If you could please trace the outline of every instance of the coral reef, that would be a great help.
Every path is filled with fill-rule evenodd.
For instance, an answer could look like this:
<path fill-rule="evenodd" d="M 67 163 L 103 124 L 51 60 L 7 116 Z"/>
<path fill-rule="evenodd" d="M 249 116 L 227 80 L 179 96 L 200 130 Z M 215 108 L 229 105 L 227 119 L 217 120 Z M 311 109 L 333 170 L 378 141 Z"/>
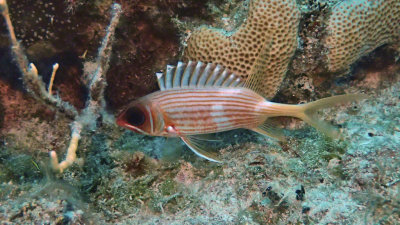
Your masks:
<path fill-rule="evenodd" d="M 290 0 L 281 1 L 267 0 L 255 0 L 250 2 L 248 17 L 244 23 L 233 32 L 229 32 L 213 28 L 201 27 L 192 32 L 187 41 L 187 46 L 185 50 L 185 56 L 188 60 L 218 63 L 229 69 L 234 73 L 245 79 L 254 74 L 262 74 L 257 81 L 263 83 L 261 90 L 265 97 L 272 98 L 276 93 L 287 71 L 287 68 L 297 46 L 297 36 L 300 13 L 296 1 Z"/>
<path fill-rule="evenodd" d="M 366 55 L 378 47 L 385 44 L 394 44 L 398 45 L 400 41 L 400 1 L 396 0 L 380 0 L 376 1 L 364 0 L 351 0 L 345 1 L 338 4 L 331 9 L 332 12 L 326 26 L 327 34 L 323 41 L 325 46 L 328 50 L 327 57 L 327 66 L 330 71 L 336 71 L 346 69 L 361 57 Z"/>
<path fill-rule="evenodd" d="M 329 23 L 337 12 L 343 9 L 338 6 L 363 1 L 341 0 L 255 1 L 273 4 L 292 3 L 285 10 L 296 10 L 299 32 L 294 28 L 299 44 L 292 62 L 282 60 L 279 67 L 288 74 L 274 100 L 289 103 L 307 102 L 335 94 L 365 92 L 372 97 L 358 104 L 323 111 L 321 116 L 342 128 L 344 140 L 330 140 L 298 120 L 282 118 L 275 121 L 280 127 L 294 130 L 284 131 L 290 136 L 287 143 L 281 143 L 244 130 L 237 130 L 216 135 L 223 147 L 219 152 L 225 164 L 214 164 L 195 156 L 177 140 L 143 136 L 119 129 L 107 121 L 113 121 L 109 113 L 129 101 L 154 90 L 156 83 L 153 73 L 178 59 L 183 50 L 179 47 L 193 28 L 205 23 L 228 31 L 203 27 L 191 34 L 207 31 L 227 39 L 234 37 L 247 26 L 254 23 L 255 10 L 249 5 L 252 1 L 227 0 L 189 1 L 177 0 L 159 1 L 155 0 L 117 1 L 122 5 L 121 20 L 115 32 L 114 46 L 105 67 L 97 67 L 96 60 L 107 61 L 96 57 L 103 37 L 108 33 L 106 27 L 113 17 L 109 12 L 111 1 L 61 0 L 49 1 L 9 1 L 10 9 L 20 47 L 26 46 L 27 61 L 34 63 L 42 75 L 26 81 L 26 61 L 18 67 L 12 58 L 16 43 L 10 43 L 6 23 L 0 18 L 0 219 L 2 224 L 46 223 L 65 224 L 322 224 L 397 224 L 400 219 L 400 100 L 400 65 L 395 51 L 383 46 L 374 51 L 375 45 L 352 43 L 369 51 L 355 52 L 354 61 L 365 55 L 358 63 L 346 62 L 345 66 L 353 65 L 351 70 L 333 72 L 325 68 L 330 53 L 325 38 L 332 34 Z M 61 174 L 51 168 L 48 155 L 50 151 L 63 152 L 70 146 L 70 123 L 76 119 L 52 106 L 52 102 L 32 97 L 40 88 L 45 98 L 61 97 L 56 101 L 69 102 L 78 115 L 83 115 L 88 100 L 101 96 L 104 89 L 106 98 L 96 102 L 102 113 L 90 113 L 81 132 L 75 162 Z M 92 75 L 99 68 L 107 69 L 108 64 L 110 69 L 101 78 L 109 85 L 98 92 L 91 92 L 87 74 Z M 60 65 L 54 80 L 53 93 L 48 91 L 55 61 Z M 31 6 L 36 6 L 33 20 L 24 12 Z M 377 1 L 394 9 L 398 1 Z M 269 14 L 269 25 L 284 21 Z M 375 27 L 383 21 L 371 20 L 367 27 Z M 266 34 L 265 42 L 271 41 L 274 34 Z M 286 53 L 298 46 L 293 42 Z M 388 24 L 385 29 L 390 29 L 398 24 Z M 367 7 L 375 6 L 374 1 L 369 1 Z M 387 44 L 396 44 L 396 40 L 392 39 Z M 387 40 L 387 33 L 379 33 Z M 259 9 L 267 13 L 271 9 Z M 242 48 L 248 44 L 240 42 Z M 19 77 L 21 67 L 25 69 Z"/>

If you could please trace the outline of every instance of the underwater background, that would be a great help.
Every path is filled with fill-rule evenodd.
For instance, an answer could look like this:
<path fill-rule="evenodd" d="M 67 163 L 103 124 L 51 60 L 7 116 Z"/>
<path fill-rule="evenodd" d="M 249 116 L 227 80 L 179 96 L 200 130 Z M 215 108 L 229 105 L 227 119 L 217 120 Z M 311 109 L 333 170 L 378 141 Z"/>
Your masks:
<path fill-rule="evenodd" d="M 0 0 L 0 145 L 0 224 L 400 224 L 400 0 L 139 0 L 133 1 L 89 0 Z M 245 79 L 255 72 L 265 74 L 264 89 L 267 99 L 274 102 L 295 104 L 314 101 L 325 97 L 349 93 L 366 93 L 369 99 L 325 110 L 319 116 L 342 129 L 342 139 L 331 139 L 299 120 L 291 118 L 278 118 L 274 121 L 278 127 L 284 128 L 289 140 L 285 144 L 243 129 L 216 134 L 223 144 L 218 153 L 223 163 L 215 163 L 196 156 L 179 139 L 144 136 L 124 129 L 115 125 L 115 117 L 129 102 L 158 90 L 155 72 L 165 70 L 166 65 L 189 60 L 218 63 Z M 11 22 L 17 38 L 9 34 Z"/>

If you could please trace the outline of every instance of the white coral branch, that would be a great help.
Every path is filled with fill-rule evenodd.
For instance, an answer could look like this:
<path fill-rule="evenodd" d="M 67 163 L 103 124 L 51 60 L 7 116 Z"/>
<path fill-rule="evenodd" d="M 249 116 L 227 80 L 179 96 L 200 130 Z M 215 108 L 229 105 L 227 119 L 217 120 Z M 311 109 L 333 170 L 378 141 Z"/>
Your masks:
<path fill-rule="evenodd" d="M 76 152 L 78 147 L 78 143 L 80 139 L 80 134 L 82 129 L 82 125 L 78 122 L 74 122 L 71 127 L 72 132 L 71 134 L 71 138 L 67 152 L 65 160 L 60 163 L 59 163 L 57 155 L 55 151 L 51 151 L 50 154 L 50 162 L 53 170 L 57 172 L 61 173 L 66 169 L 72 165 L 76 160 Z"/>
<path fill-rule="evenodd" d="M 76 161 L 76 152 L 81 131 L 83 127 L 87 127 L 93 131 L 96 127 L 96 121 L 100 114 L 101 110 L 105 108 L 104 91 L 106 85 L 105 76 L 108 69 L 112 48 L 112 44 L 116 26 L 117 26 L 122 11 L 120 4 L 114 3 L 112 7 L 112 14 L 110 23 L 107 29 L 106 36 L 103 38 L 101 47 L 99 49 L 96 63 L 97 67 L 95 71 L 89 75 L 90 81 L 88 85 L 90 97 L 86 104 L 86 108 L 82 112 L 76 119 L 72 126 L 72 137 L 67 152 L 66 159 L 60 163 L 58 162 L 57 155 L 53 150 L 50 154 L 52 169 L 61 173 Z"/>

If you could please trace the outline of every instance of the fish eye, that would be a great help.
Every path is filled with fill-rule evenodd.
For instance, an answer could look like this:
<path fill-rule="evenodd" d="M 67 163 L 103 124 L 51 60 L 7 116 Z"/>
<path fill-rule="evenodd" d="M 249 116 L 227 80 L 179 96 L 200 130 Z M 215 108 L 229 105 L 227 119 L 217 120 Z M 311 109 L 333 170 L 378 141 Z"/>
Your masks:
<path fill-rule="evenodd" d="M 126 116 L 125 117 L 127 122 L 132 125 L 134 126 L 138 126 L 142 125 L 145 121 L 145 115 L 140 108 L 136 107 L 131 107 L 133 108 L 129 108 L 126 112 Z"/>

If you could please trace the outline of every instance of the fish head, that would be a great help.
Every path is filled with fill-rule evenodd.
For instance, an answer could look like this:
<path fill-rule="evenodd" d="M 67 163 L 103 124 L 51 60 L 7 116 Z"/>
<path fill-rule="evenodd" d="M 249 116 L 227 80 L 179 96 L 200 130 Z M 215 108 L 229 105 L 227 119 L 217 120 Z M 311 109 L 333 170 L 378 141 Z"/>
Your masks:
<path fill-rule="evenodd" d="M 144 97 L 137 100 L 128 105 L 118 116 L 116 121 L 117 125 L 128 129 L 141 134 L 153 136 L 160 136 L 164 129 L 164 121 L 161 113 L 156 104 L 152 103 L 151 99 Z"/>

